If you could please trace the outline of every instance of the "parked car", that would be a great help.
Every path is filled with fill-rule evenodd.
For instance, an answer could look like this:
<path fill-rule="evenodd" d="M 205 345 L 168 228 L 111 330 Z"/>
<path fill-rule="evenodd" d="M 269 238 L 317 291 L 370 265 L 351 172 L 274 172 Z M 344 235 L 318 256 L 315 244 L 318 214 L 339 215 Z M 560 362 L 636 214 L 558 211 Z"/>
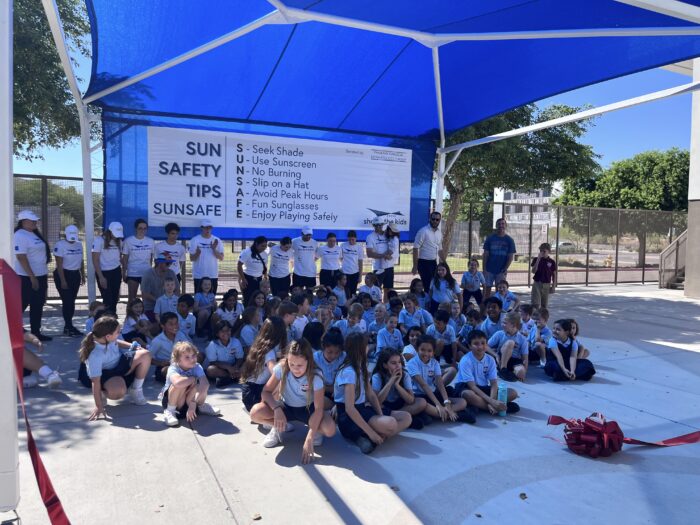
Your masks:
<path fill-rule="evenodd" d="M 569 241 L 560 241 L 557 246 L 558 246 L 558 250 L 560 254 L 565 253 L 574 253 L 578 251 L 576 246 L 573 242 Z"/>

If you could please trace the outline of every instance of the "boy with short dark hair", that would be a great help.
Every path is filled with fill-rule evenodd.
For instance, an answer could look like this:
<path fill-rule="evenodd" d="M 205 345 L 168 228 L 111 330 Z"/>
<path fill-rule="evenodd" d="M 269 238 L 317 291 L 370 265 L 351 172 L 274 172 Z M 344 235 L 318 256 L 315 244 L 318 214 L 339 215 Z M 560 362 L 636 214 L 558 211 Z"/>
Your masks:
<path fill-rule="evenodd" d="M 505 410 L 508 414 L 518 412 L 520 408 L 514 400 L 519 396 L 514 389 L 508 388 L 508 402 L 504 403 L 498 400 L 498 390 L 497 367 L 495 359 L 490 355 L 486 353 L 487 345 L 486 334 L 479 330 L 472 330 L 468 337 L 469 352 L 459 362 L 455 388 L 455 395 L 467 400 L 468 410 L 475 418 L 479 409 L 486 411 L 493 415 Z"/>
<path fill-rule="evenodd" d="M 481 323 L 478 327 L 478 329 L 485 333 L 488 338 L 492 337 L 496 332 L 502 329 L 503 314 L 502 312 L 503 304 L 501 300 L 494 296 L 492 296 L 484 301 L 484 306 L 486 314 L 486 318 Z"/>
<path fill-rule="evenodd" d="M 190 341 L 192 340 L 195 335 L 196 329 L 196 319 L 193 314 L 192 311 L 194 304 L 194 299 L 192 295 L 188 294 L 184 294 L 178 298 L 176 312 L 178 316 L 179 326 L 180 332 L 187 336 Z"/>
<path fill-rule="evenodd" d="M 532 319 L 536 324 L 531 330 L 528 338 L 529 344 L 529 360 L 536 363 L 539 362 L 540 366 L 544 367 L 546 363 L 546 350 L 549 340 L 552 336 L 552 332 L 547 325 L 549 314 L 547 308 L 541 308 L 533 312 Z"/>
<path fill-rule="evenodd" d="M 549 294 L 554 292 L 557 280 L 557 266 L 555 261 L 550 256 L 552 246 L 548 243 L 542 243 L 539 248 L 538 256 L 534 258 L 531 264 L 533 274 L 533 280 L 531 297 L 531 301 L 533 308 L 548 307 L 548 302 Z"/>

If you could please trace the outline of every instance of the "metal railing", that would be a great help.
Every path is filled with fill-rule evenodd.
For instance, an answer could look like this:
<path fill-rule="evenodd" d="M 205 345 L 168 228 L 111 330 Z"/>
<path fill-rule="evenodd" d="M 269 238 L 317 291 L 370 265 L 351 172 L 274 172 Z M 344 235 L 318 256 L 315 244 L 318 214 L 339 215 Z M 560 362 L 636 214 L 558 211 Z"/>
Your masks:
<path fill-rule="evenodd" d="M 685 271 L 687 238 L 687 230 L 679 235 L 674 242 L 673 242 L 661 252 L 659 262 L 659 288 L 668 288 L 672 286 Z"/>

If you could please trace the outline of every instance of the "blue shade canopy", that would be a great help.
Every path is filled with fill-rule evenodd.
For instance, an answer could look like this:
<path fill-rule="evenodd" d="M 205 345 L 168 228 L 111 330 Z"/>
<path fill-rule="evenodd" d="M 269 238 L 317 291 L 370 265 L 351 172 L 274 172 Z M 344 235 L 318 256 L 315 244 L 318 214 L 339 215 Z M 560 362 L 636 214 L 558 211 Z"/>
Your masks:
<path fill-rule="evenodd" d="M 264 17 L 269 22 L 242 36 L 166 70 L 96 99 L 94 103 L 112 111 L 249 122 L 261 125 L 303 127 L 342 133 L 357 133 L 438 140 L 440 136 L 439 106 L 442 110 L 447 133 L 521 105 L 593 83 L 647 69 L 700 56 L 700 25 L 612 0 L 252 0 L 86 0 L 92 23 L 93 70 L 86 98 Z M 439 74 L 441 105 L 437 103 L 436 70 Z M 687 5 L 700 6 L 700 1 L 692 0 Z"/>

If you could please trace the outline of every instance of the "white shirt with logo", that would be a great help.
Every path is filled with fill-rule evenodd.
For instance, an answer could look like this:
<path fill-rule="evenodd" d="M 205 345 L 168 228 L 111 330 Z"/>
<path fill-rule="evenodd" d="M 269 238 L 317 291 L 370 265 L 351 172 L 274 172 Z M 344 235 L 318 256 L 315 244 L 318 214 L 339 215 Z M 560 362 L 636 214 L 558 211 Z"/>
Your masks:
<path fill-rule="evenodd" d="M 130 236 L 123 241 L 122 246 L 122 254 L 128 255 L 127 268 L 127 277 L 142 277 L 147 270 L 152 266 L 152 257 L 154 250 L 154 240 L 149 237 L 145 237 L 140 239 L 134 236 Z"/>
<path fill-rule="evenodd" d="M 180 275 L 180 263 L 186 261 L 186 248 L 182 243 L 178 241 L 174 244 L 170 244 L 166 241 L 161 241 L 155 245 L 155 258 L 164 258 L 172 261 L 169 265 L 169 269 L 173 271 L 176 275 Z"/>
<path fill-rule="evenodd" d="M 194 255 L 199 247 L 200 254 L 196 261 L 192 261 L 192 277 L 196 279 L 201 279 L 205 277 L 212 278 L 218 278 L 219 269 L 218 266 L 218 260 L 214 253 L 224 254 L 223 242 L 217 237 L 212 235 L 208 239 L 201 235 L 197 235 L 190 240 L 189 247 L 189 254 Z M 218 244 L 215 249 L 211 245 L 218 240 Z"/>
<path fill-rule="evenodd" d="M 63 239 L 58 241 L 54 247 L 54 256 L 62 258 L 63 266 L 64 270 L 74 271 L 80 269 L 83 261 L 83 246 L 80 241 L 70 242 Z"/>
<path fill-rule="evenodd" d="M 48 269 L 46 257 L 46 244 L 37 235 L 24 229 L 19 229 L 14 234 L 14 251 L 15 255 L 26 255 L 30 267 L 34 276 L 43 276 L 48 274 Z M 15 270 L 18 275 L 25 276 L 29 276 L 17 259 L 15 261 Z"/>
<path fill-rule="evenodd" d="M 290 263 L 295 253 L 291 247 L 285 251 L 283 251 L 280 245 L 274 245 L 269 251 L 268 276 L 274 278 L 283 278 L 289 276 L 290 272 Z"/>
<path fill-rule="evenodd" d="M 316 277 L 316 272 L 315 256 L 319 244 L 313 239 L 305 242 L 299 237 L 292 240 L 292 248 L 294 251 L 294 274 L 304 277 Z"/>

